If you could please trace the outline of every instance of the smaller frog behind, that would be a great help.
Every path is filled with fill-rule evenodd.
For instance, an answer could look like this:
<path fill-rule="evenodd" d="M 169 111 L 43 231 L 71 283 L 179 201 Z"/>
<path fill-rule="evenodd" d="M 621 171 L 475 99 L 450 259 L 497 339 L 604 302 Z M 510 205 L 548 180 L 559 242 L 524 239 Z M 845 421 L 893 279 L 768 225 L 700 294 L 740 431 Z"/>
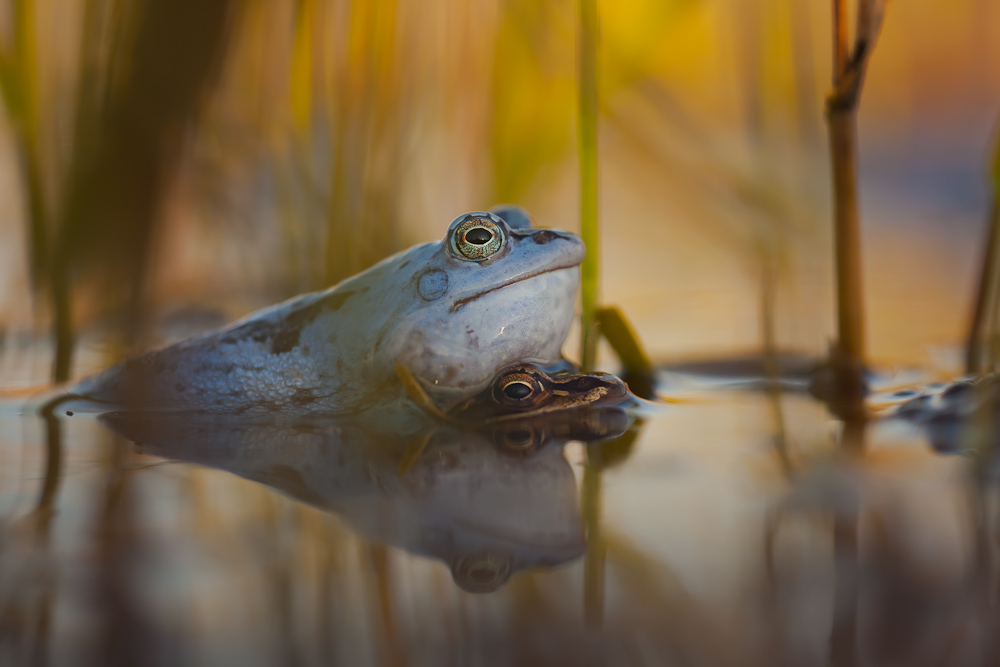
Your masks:
<path fill-rule="evenodd" d="M 495 379 L 489 388 L 475 397 L 453 408 L 449 413 L 450 417 L 460 420 L 488 423 L 562 413 L 573 410 L 613 407 L 624 409 L 638 405 L 638 401 L 629 391 L 624 382 L 612 374 L 602 373 L 585 374 L 569 373 L 551 375 L 535 365 L 521 364 L 504 370 Z"/>
<path fill-rule="evenodd" d="M 603 373 L 585 374 L 568 373 L 550 374 L 537 366 L 522 364 L 504 370 L 494 380 L 490 387 L 477 396 L 453 408 L 444 418 L 488 435 L 500 451 L 520 457 L 533 455 L 547 445 L 575 440 L 586 442 L 595 442 L 621 436 L 631 425 L 632 419 L 628 409 L 640 406 L 640 402 L 617 376 Z"/>

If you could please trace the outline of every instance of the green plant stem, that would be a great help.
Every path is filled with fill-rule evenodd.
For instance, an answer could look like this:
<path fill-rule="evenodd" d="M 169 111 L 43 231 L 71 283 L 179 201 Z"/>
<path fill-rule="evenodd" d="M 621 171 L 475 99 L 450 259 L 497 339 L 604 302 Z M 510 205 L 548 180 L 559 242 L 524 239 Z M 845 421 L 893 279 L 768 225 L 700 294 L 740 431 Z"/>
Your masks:
<path fill-rule="evenodd" d="M 989 216 L 988 233 L 967 340 L 966 355 L 966 373 L 973 374 L 982 372 L 984 356 L 989 356 L 991 371 L 995 356 L 993 352 L 996 333 L 996 316 L 998 308 L 997 301 L 1000 297 L 1000 240 L 1000 135 L 998 135 L 994 149 L 991 172 L 992 198 Z M 984 355 L 983 346 L 988 342 L 986 349 L 988 354 Z"/>
<path fill-rule="evenodd" d="M 62 383 L 69 380 L 72 363 L 74 337 L 70 291 L 67 267 L 68 259 L 65 252 L 56 251 L 49 272 L 49 284 L 53 314 L 53 334 L 55 341 L 55 350 L 52 373 L 53 383 Z"/>
<path fill-rule="evenodd" d="M 966 374 L 977 374 L 983 370 L 984 356 L 988 356 L 992 358 L 992 354 L 984 355 L 984 346 L 987 341 L 986 349 L 991 352 L 993 339 L 992 332 L 995 317 L 996 303 L 1000 278 L 1000 266 L 997 261 L 1000 241 L 1000 209 L 995 194 L 991 207 L 987 238 L 971 322 L 967 337 L 965 368 Z"/>
<path fill-rule="evenodd" d="M 598 28 L 596 0 L 580 0 L 579 87 L 579 140 L 581 236 L 587 248 L 587 255 L 582 265 L 581 365 L 584 371 L 592 370 L 595 362 L 598 334 L 596 322 L 596 309 L 598 300 L 599 254 L 597 145 L 597 94 L 596 55 Z"/>

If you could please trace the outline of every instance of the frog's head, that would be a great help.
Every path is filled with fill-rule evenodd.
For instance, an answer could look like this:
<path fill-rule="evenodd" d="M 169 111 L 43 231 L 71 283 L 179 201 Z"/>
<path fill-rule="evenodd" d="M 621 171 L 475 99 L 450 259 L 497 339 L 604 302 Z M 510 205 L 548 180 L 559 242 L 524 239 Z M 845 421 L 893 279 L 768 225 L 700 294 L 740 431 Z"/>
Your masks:
<path fill-rule="evenodd" d="M 623 381 L 611 374 L 550 374 L 533 365 L 518 365 L 502 371 L 489 387 L 478 395 L 454 407 L 447 415 L 450 419 L 491 435 L 495 445 L 503 452 L 520 456 L 530 456 L 552 442 L 561 443 L 571 440 L 594 442 L 622 435 L 632 422 L 627 409 L 638 405 L 638 401 L 629 391 Z"/>
<path fill-rule="evenodd" d="M 585 248 L 579 237 L 563 231 L 525 227 L 513 228 L 497 215 L 487 212 L 471 212 L 454 219 L 441 243 L 424 246 L 402 288 L 414 304 L 396 324 L 391 341 L 397 353 L 393 356 L 424 384 L 430 397 L 445 407 L 485 389 L 501 369 L 524 362 L 546 365 L 558 361 L 573 318 L 576 292 Z"/>
<path fill-rule="evenodd" d="M 624 382 L 612 374 L 602 373 L 580 374 L 550 374 L 531 364 L 519 364 L 504 370 L 495 378 L 490 387 L 471 399 L 453 408 L 449 415 L 458 420 L 488 423 L 516 420 L 579 409 L 626 408 L 637 404 Z"/>

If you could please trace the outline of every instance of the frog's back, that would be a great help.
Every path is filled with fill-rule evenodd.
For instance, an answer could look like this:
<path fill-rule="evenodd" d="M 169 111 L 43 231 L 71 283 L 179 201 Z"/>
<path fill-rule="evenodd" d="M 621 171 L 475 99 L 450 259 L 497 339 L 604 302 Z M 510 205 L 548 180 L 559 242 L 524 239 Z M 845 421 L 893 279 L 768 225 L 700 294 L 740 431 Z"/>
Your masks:
<path fill-rule="evenodd" d="M 223 328 L 126 361 L 80 382 L 71 392 L 89 399 L 112 404 L 232 413 L 281 411 L 291 409 L 301 412 L 336 412 L 350 402 L 351 396 L 341 396 L 343 387 L 336 373 L 337 359 L 326 359 L 330 352 L 322 346 L 309 346 L 309 331 L 320 320 L 332 318 L 353 293 L 343 285 L 329 290 L 306 294 L 254 313 Z"/>

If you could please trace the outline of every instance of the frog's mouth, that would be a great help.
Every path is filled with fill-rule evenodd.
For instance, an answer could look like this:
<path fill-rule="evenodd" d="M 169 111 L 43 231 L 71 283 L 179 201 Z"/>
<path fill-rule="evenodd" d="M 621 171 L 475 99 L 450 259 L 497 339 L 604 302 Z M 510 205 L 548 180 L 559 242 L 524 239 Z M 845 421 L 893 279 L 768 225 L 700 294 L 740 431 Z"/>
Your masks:
<path fill-rule="evenodd" d="M 457 312 L 467 305 L 486 295 L 518 283 L 549 273 L 576 268 L 579 266 L 579 262 L 544 269 L 517 276 L 485 290 L 457 300 L 453 303 L 449 310 L 452 313 Z"/>

